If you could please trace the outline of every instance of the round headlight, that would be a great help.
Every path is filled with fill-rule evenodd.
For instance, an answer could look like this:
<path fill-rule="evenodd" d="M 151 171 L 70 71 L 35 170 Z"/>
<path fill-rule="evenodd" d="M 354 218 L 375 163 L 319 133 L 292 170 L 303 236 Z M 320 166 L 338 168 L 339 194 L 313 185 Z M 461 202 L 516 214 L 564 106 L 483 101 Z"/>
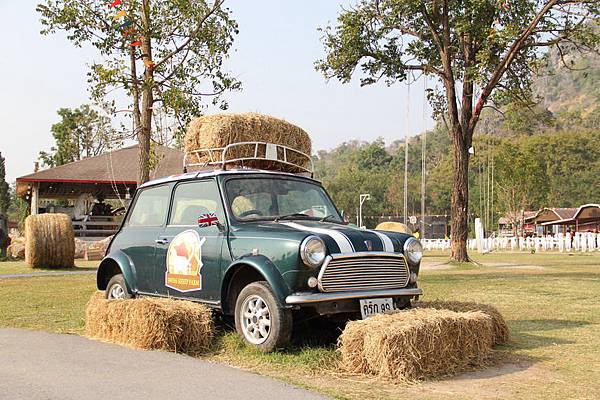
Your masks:
<path fill-rule="evenodd" d="M 315 236 L 309 236 L 305 238 L 300 247 L 300 252 L 301 258 L 306 265 L 312 268 L 315 268 L 321 265 L 325 259 L 326 255 L 326 247 L 323 241 L 319 237 Z"/>
<path fill-rule="evenodd" d="M 404 256 L 408 259 L 409 263 L 414 265 L 418 264 L 421 260 L 423 255 L 423 249 L 421 244 L 418 239 L 412 238 L 408 238 L 404 244 Z"/>

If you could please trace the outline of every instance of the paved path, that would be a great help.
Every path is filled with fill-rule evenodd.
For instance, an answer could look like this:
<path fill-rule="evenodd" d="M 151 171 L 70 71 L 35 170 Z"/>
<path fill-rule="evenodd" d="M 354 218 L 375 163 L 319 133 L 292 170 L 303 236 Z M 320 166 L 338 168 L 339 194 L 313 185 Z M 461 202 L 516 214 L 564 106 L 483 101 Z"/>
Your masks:
<path fill-rule="evenodd" d="M 0 279 L 26 278 L 38 277 L 55 276 L 80 275 L 87 275 L 96 274 L 97 270 L 70 271 L 41 272 L 35 273 L 10 274 L 0 274 Z"/>
<path fill-rule="evenodd" d="M 16 329 L 0 329 L 0 399 L 23 400 L 64 400 L 149 399 L 205 400 L 218 399 L 257 399 L 264 400 L 325 399 L 320 396 L 278 381 L 232 368 L 173 353 L 153 351 L 140 351 L 86 339 L 80 336 L 54 334 Z"/>

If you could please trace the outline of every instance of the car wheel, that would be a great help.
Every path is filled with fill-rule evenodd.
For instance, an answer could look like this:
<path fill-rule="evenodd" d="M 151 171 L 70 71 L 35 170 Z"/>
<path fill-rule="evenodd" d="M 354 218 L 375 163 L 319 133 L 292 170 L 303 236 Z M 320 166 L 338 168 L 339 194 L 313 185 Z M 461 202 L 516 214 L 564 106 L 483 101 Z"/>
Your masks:
<path fill-rule="evenodd" d="M 268 283 L 263 281 L 259 281 L 250 284 L 242 289 L 236 300 L 235 315 L 235 323 L 237 332 L 243 337 L 245 341 L 260 348 L 262 351 L 269 352 L 277 348 L 284 347 L 290 342 L 293 322 L 292 317 L 291 310 L 284 309 L 276 300 Z"/>
<path fill-rule="evenodd" d="M 110 300 L 115 299 L 128 299 L 132 297 L 132 296 L 129 292 L 125 283 L 125 280 L 122 274 L 119 274 L 112 277 L 109 282 L 106 289 L 105 294 L 105 298 Z"/>

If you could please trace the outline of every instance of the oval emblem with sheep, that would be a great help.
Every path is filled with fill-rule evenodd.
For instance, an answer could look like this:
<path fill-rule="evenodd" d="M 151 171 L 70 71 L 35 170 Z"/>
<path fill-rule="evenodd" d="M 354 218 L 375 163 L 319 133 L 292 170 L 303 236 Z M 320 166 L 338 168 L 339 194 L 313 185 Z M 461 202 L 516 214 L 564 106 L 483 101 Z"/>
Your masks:
<path fill-rule="evenodd" d="M 167 257 L 167 266 L 165 276 L 165 286 L 181 292 L 188 292 L 202 289 L 201 274 L 201 269 L 203 265 L 201 257 L 202 253 L 201 248 L 206 238 L 201 238 L 195 230 L 186 230 L 175 237 L 169 246 Z"/>

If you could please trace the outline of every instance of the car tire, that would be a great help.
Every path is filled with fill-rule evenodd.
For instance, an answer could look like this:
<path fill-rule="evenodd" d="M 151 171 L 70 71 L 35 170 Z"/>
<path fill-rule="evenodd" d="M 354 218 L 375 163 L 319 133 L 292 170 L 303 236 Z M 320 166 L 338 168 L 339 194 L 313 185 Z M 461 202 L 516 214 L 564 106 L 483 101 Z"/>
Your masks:
<path fill-rule="evenodd" d="M 291 339 L 293 320 L 291 311 L 282 307 L 276 299 L 269 284 L 264 281 L 258 281 L 245 286 L 238 295 L 235 308 L 235 320 L 236 330 L 246 342 L 257 347 L 266 353 L 287 345 Z"/>
<path fill-rule="evenodd" d="M 117 299 L 128 299 L 133 298 L 131 294 L 128 290 L 126 285 L 125 280 L 122 274 L 117 274 L 111 278 L 107 285 L 105 292 L 105 298 L 110 300 Z"/>

